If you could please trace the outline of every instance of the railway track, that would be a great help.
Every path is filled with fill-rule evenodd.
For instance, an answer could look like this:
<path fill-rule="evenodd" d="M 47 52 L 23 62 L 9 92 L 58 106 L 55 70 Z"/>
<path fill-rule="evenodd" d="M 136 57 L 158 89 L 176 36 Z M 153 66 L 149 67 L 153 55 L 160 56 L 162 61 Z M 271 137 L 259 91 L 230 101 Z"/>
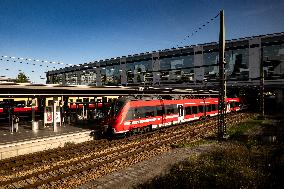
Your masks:
<path fill-rule="evenodd" d="M 1 173 L 0 188 L 32 188 L 40 186 L 43 188 L 67 188 L 71 186 L 82 184 L 88 180 L 98 178 L 106 174 L 154 156 L 170 149 L 170 145 L 176 143 L 187 140 L 188 141 L 194 141 L 213 131 L 216 127 L 216 120 L 214 119 L 204 122 L 197 122 L 192 126 L 188 127 L 187 124 L 176 127 L 172 127 L 143 135 L 139 135 L 120 140 L 106 141 L 108 140 L 101 140 L 92 142 L 87 145 L 78 145 L 83 148 L 76 151 L 78 147 L 72 146 L 56 155 L 52 154 L 57 151 L 46 152 L 45 155 L 50 155 L 53 159 L 48 161 L 39 152 L 35 158 L 36 164 L 29 160 L 28 165 L 24 163 L 25 158 L 23 157 L 16 158 L 12 161 L 6 160 L 4 166 L 6 175 L 11 175 L 6 177 Z M 237 122 L 242 120 L 249 115 L 241 113 L 241 114 L 230 115 L 229 122 Z M 40 156 L 48 162 L 44 162 L 40 166 Z M 48 163 L 53 161 L 53 164 L 48 166 Z M 62 157 L 65 155 L 69 153 L 69 156 Z"/>

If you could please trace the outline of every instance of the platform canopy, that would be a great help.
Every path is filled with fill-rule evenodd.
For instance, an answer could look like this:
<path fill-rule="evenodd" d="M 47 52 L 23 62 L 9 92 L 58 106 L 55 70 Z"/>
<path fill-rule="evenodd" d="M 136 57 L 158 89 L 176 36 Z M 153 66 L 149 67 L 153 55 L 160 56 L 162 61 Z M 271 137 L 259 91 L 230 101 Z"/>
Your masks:
<path fill-rule="evenodd" d="M 8 84 L 6 83 L 4 84 L 0 84 L 0 96 L 10 97 L 17 96 L 118 96 L 141 95 L 189 95 L 206 96 L 215 95 L 218 93 L 217 91 L 209 90 L 184 89 L 170 88 L 165 87 L 161 88 L 149 87 L 134 87 L 112 86 L 99 87 L 93 86 L 86 86 L 82 85 L 74 86 L 66 86 L 54 84 L 36 84 L 38 85 L 30 84 L 18 84 L 12 83 Z"/>

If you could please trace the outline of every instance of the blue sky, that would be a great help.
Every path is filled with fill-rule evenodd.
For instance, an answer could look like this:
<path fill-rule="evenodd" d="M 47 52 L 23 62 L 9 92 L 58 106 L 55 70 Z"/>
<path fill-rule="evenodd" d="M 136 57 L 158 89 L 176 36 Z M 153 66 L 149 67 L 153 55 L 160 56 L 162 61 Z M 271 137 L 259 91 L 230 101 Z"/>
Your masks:
<path fill-rule="evenodd" d="M 1 75 L 16 77 L 20 70 L 30 77 L 33 82 L 40 83 L 46 82 L 39 77 L 45 76 L 44 71 L 61 67 L 67 64 L 78 64 L 103 59 L 144 52 L 174 47 L 218 41 L 219 29 L 219 17 L 211 21 L 210 19 L 217 15 L 220 10 L 224 9 L 225 15 L 226 39 L 230 39 L 269 33 L 284 32 L 284 0 L 241 0 L 237 1 L 231 0 L 201 0 L 197 1 L 185 0 L 0 0 L 0 56 L 31 58 L 31 61 L 15 62 L 11 59 L 2 57 L 0 64 Z M 41 63 L 42 60 L 63 62 L 64 65 L 59 64 Z M 196 30 L 198 31 L 191 38 L 186 37 Z M 33 59 L 40 60 L 36 63 Z"/>

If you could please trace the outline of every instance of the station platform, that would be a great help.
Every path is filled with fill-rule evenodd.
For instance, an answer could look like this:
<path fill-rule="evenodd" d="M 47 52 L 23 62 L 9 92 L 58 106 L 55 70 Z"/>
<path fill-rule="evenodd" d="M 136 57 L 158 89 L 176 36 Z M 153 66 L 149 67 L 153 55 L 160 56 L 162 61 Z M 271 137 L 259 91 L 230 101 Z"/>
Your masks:
<path fill-rule="evenodd" d="M 12 132 L 8 124 L 0 124 L 0 160 L 8 158 L 35 152 L 40 151 L 46 150 L 59 147 L 63 147 L 68 142 L 74 143 L 78 143 L 92 140 L 94 139 L 91 134 L 94 129 L 94 124 L 81 124 L 83 123 L 57 126 L 57 132 L 53 131 L 53 126 L 46 127 L 35 131 L 32 130 L 31 122 L 28 123 L 20 123 L 19 126 L 18 132 Z"/>

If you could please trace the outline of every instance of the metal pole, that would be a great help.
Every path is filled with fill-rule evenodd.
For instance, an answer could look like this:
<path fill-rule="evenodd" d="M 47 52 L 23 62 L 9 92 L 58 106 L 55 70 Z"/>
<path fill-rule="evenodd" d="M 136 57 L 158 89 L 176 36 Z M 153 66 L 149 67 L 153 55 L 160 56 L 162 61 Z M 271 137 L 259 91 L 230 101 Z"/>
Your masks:
<path fill-rule="evenodd" d="M 220 13 L 220 24 L 219 43 L 219 84 L 220 89 L 219 87 L 218 107 L 218 136 L 221 140 L 222 139 L 226 137 L 226 124 L 225 120 L 226 112 L 226 104 L 225 100 L 226 96 L 226 87 L 225 68 L 224 54 L 225 46 L 225 35 L 224 16 L 224 10 L 221 10 Z"/>
<path fill-rule="evenodd" d="M 58 99 L 57 97 L 53 97 L 53 128 L 54 132 L 57 132 L 56 115 L 56 103 Z"/>
<path fill-rule="evenodd" d="M 36 107 L 35 103 L 35 99 L 33 97 L 32 99 L 32 105 L 31 103 L 32 107 L 32 130 L 35 132 L 37 132 L 37 128 L 38 129 L 36 124 L 38 123 L 36 123 L 35 112 L 35 105 Z"/>
<path fill-rule="evenodd" d="M 263 49 L 261 46 L 261 54 L 260 69 L 260 110 L 261 118 L 264 118 L 264 73 L 263 68 L 264 66 Z"/>
<path fill-rule="evenodd" d="M 11 107 L 8 108 L 9 120 L 9 125 L 11 125 L 11 132 L 12 134 L 14 129 L 13 124 L 13 119 L 11 115 Z M 9 104 L 9 106 L 10 106 L 10 105 Z"/>

